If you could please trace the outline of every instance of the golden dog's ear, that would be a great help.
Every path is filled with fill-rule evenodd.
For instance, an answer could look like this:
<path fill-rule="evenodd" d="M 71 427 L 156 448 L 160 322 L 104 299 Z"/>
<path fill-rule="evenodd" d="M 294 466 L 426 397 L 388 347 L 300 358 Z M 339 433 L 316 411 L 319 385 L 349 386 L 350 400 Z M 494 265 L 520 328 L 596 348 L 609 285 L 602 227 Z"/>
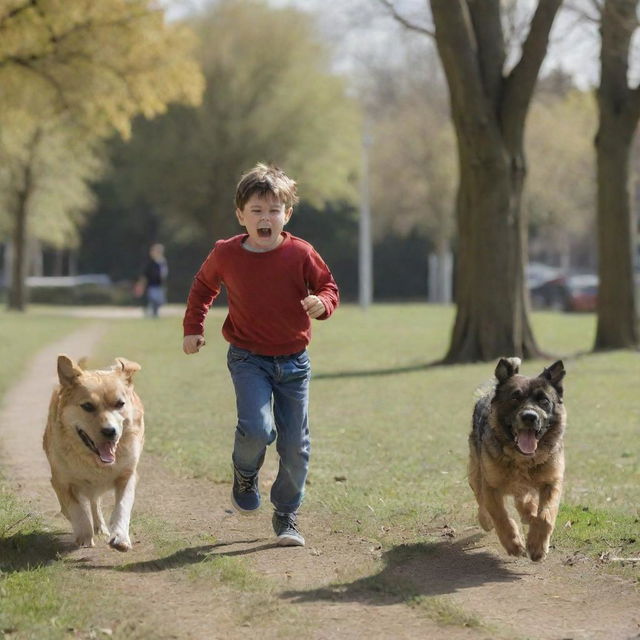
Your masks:
<path fill-rule="evenodd" d="M 74 384 L 79 376 L 82 374 L 82 369 L 70 358 L 64 354 L 59 354 L 57 362 L 57 370 L 60 383 L 67 386 Z"/>
<path fill-rule="evenodd" d="M 115 370 L 125 376 L 128 382 L 131 383 L 133 374 L 141 369 L 141 365 L 135 362 L 126 359 L 122 357 L 116 357 L 116 363 Z"/>

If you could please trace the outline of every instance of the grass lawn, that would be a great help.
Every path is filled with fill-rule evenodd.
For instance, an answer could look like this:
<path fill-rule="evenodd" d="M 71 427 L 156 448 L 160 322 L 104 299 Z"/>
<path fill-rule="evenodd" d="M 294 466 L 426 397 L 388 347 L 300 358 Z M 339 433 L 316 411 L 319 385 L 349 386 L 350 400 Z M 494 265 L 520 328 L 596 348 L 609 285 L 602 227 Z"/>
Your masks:
<path fill-rule="evenodd" d="M 371 539 L 387 550 L 398 544 L 419 544 L 437 536 L 445 525 L 461 531 L 475 523 L 475 504 L 466 480 L 467 439 L 477 387 L 492 380 L 495 363 L 445 367 L 429 366 L 444 355 L 453 318 L 452 308 L 414 305 L 376 305 L 365 313 L 355 306 L 343 306 L 330 321 L 314 323 L 314 337 L 310 350 L 314 375 L 311 396 L 312 460 L 304 511 L 331 528 Z M 554 543 L 561 552 L 637 556 L 640 551 L 640 404 L 636 401 L 640 382 L 639 353 L 627 352 L 575 356 L 590 349 L 595 329 L 594 316 L 542 313 L 532 316 L 540 346 L 564 359 L 567 370 L 565 396 L 568 412 L 566 485 Z M 111 320 L 109 332 L 89 366 L 105 366 L 121 355 L 143 364 L 135 380 L 146 407 L 146 449 L 182 474 L 228 483 L 235 422 L 235 399 L 226 366 L 226 345 L 219 332 L 226 311 L 215 308 L 208 314 L 207 345 L 199 354 L 187 357 L 181 352 L 181 322 L 179 318 Z M 31 549 L 46 548 L 48 531 L 0 482 L 0 635 L 8 630 L 12 637 L 63 638 L 67 629 L 91 626 L 92 603 L 85 597 L 87 587 L 62 559 L 35 556 L 33 567 L 24 567 L 22 542 Z M 4 366 L 0 370 L 0 394 L 5 392 L 39 348 L 87 322 L 50 316 L 39 312 L 25 315 L 0 313 L 0 332 Z M 237 562 L 211 568 L 240 584 L 246 575 L 236 576 Z M 522 372 L 535 375 L 551 361 L 525 362 Z M 274 447 L 267 455 L 267 466 L 273 469 L 276 463 Z M 155 523 L 140 521 L 136 525 L 153 529 Z M 639 576 L 640 567 L 624 569 Z M 170 549 L 176 541 L 168 538 L 164 543 Z M 27 636 L 11 631 L 28 629 Z"/>
<path fill-rule="evenodd" d="M 493 377 L 494 363 L 444 367 L 428 366 L 444 354 L 453 318 L 452 308 L 412 304 L 408 305 L 376 305 L 366 313 L 354 306 L 344 306 L 327 322 L 314 322 L 314 337 L 310 350 L 314 374 L 311 396 L 312 459 L 305 509 L 324 516 L 332 528 L 360 533 L 385 544 L 422 540 L 429 531 L 445 524 L 460 529 L 475 523 L 475 504 L 466 480 L 467 438 L 476 388 Z M 628 351 L 586 356 L 594 335 L 594 316 L 537 312 L 532 319 L 540 346 L 564 359 L 567 370 L 565 393 L 568 412 L 566 485 L 555 543 L 563 548 L 628 555 L 640 550 L 637 534 L 640 515 L 640 405 L 636 402 L 640 379 L 639 354 Z M 182 353 L 180 318 L 116 322 L 101 349 L 101 365 L 115 355 L 124 355 L 144 365 L 136 383 L 147 407 L 147 448 L 182 473 L 228 482 L 235 419 L 235 399 L 226 366 L 226 344 L 219 332 L 226 311 L 214 308 L 207 319 L 207 346 L 198 354 L 187 357 Z M 549 361 L 525 362 L 523 372 L 530 375 L 540 372 Z M 267 464 L 275 465 L 275 450 L 268 451 Z"/>

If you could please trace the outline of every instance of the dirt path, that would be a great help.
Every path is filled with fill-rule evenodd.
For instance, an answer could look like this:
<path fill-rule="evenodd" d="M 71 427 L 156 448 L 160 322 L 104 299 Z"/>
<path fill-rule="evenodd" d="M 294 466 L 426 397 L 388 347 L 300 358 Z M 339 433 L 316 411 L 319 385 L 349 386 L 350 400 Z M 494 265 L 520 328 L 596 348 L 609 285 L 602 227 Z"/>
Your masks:
<path fill-rule="evenodd" d="M 640 637 L 640 595 L 631 583 L 602 573 L 586 561 L 570 563 L 554 552 L 542 565 L 506 558 L 496 547 L 493 538 L 472 529 L 457 537 L 444 530 L 440 541 L 396 546 L 381 554 L 371 541 L 334 532 L 310 513 L 303 518 L 308 547 L 299 549 L 273 547 L 268 509 L 252 519 L 235 515 L 228 507 L 229 486 L 176 477 L 150 455 L 144 453 L 140 469 L 140 483 L 133 519 L 149 517 L 183 540 L 201 538 L 208 533 L 213 542 L 189 544 L 172 553 L 160 555 L 149 541 L 135 536 L 133 551 L 122 555 L 101 545 L 93 549 L 74 550 L 68 534 L 53 536 L 51 557 L 62 551 L 70 568 L 87 580 L 87 585 L 127 603 L 122 609 L 99 611 L 99 624 L 130 638 L 233 639 L 259 634 L 263 638 L 355 639 L 440 638 L 447 640 L 502 637 L 550 640 L 629 640 Z M 30 364 L 24 378 L 8 393 L 0 417 L 0 451 L 3 467 L 15 488 L 54 529 L 69 531 L 69 526 L 58 514 L 58 504 L 49 483 L 49 469 L 40 444 L 49 398 L 55 379 L 55 358 L 61 351 L 77 357 L 90 354 L 106 327 L 97 323 L 43 350 Z M 225 588 L 211 589 L 211 582 L 191 578 L 186 574 L 206 557 L 243 557 L 253 571 L 265 578 L 265 588 L 241 591 Z M 464 614 L 477 617 L 483 627 L 464 626 Z M 410 607 L 400 601 L 410 592 L 420 604 Z M 454 624 L 442 626 L 433 621 L 436 617 L 453 619 Z M 25 568 L 34 559 L 25 557 Z"/>

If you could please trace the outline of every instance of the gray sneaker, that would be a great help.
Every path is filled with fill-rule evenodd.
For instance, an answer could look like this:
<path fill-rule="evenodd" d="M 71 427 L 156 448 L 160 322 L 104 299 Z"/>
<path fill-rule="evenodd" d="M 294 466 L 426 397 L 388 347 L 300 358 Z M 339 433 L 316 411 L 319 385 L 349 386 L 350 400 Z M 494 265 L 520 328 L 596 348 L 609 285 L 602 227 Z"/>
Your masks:
<path fill-rule="evenodd" d="M 297 527 L 296 517 L 296 513 L 282 513 L 274 511 L 272 519 L 272 523 L 274 531 L 277 537 L 277 543 L 281 546 L 304 546 L 305 542 L 304 538 L 299 531 Z"/>

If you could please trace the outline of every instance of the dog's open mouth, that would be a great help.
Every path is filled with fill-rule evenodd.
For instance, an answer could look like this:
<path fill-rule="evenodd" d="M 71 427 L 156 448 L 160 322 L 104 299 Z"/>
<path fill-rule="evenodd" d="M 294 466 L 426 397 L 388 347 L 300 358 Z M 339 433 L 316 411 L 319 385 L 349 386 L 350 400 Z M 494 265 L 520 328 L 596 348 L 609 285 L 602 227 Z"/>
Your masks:
<path fill-rule="evenodd" d="M 113 464 L 116 459 L 115 455 L 117 443 L 113 441 L 102 442 L 97 446 L 84 430 L 76 427 L 78 434 L 87 448 L 97 455 L 104 464 Z"/>
<path fill-rule="evenodd" d="M 536 432 L 531 429 L 518 430 L 515 439 L 515 443 L 519 451 L 523 454 L 529 456 L 534 455 L 537 448 L 538 441 L 536 437 Z"/>

